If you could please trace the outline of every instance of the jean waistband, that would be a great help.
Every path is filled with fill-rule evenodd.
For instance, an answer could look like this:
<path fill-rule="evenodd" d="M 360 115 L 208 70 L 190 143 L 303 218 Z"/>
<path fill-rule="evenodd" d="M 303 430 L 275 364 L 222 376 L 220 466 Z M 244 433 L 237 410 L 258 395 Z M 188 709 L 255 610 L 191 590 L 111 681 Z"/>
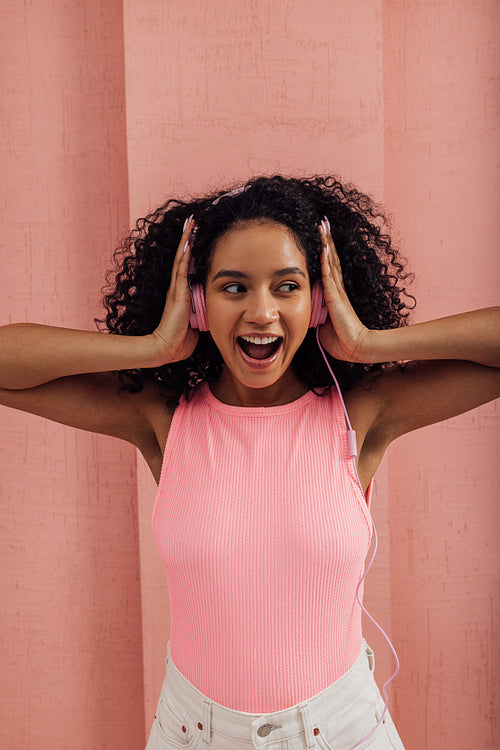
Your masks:
<path fill-rule="evenodd" d="M 363 638 L 361 652 L 352 667 L 338 679 L 322 691 L 310 698 L 291 707 L 275 712 L 263 714 L 248 713 L 231 709 L 213 701 L 198 690 L 175 666 L 170 653 L 170 641 L 167 645 L 166 672 L 165 682 L 167 689 L 177 696 L 184 709 L 194 716 L 207 741 L 213 731 L 238 740 L 252 740 L 255 748 L 263 747 L 272 740 L 287 739 L 304 732 L 308 747 L 312 748 L 316 747 L 314 737 L 317 733 L 315 727 L 356 699 L 363 685 L 374 670 L 374 653 Z"/>

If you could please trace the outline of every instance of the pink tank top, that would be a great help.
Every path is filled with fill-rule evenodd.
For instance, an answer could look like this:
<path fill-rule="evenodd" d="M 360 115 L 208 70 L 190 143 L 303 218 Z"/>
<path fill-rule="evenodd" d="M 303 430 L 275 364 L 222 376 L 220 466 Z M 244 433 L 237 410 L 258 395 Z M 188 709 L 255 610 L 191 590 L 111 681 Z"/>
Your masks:
<path fill-rule="evenodd" d="M 176 409 L 167 440 L 159 486 L 153 513 L 153 534 L 167 574 L 171 616 L 170 650 L 174 664 L 195 687 L 213 700 L 232 709 L 253 713 L 268 713 L 290 707 L 318 693 L 348 670 L 359 655 L 362 640 L 361 610 L 355 595 L 371 537 L 371 516 L 348 453 L 346 425 L 340 397 L 334 388 L 323 398 L 309 391 L 293 403 L 271 407 L 233 407 L 218 401 L 205 383 L 188 402 L 183 398 Z"/>

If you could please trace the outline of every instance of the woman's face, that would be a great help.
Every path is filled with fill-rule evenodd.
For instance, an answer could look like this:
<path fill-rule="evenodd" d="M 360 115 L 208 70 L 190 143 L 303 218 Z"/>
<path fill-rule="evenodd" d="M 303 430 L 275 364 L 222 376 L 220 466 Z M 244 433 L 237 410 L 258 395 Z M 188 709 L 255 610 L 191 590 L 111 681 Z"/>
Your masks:
<path fill-rule="evenodd" d="M 218 382 L 220 398 L 229 403 L 245 404 L 282 402 L 288 392 L 294 399 L 299 384 L 290 366 L 293 358 L 307 332 L 311 313 L 311 291 L 305 256 L 287 228 L 280 224 L 253 222 L 229 231 L 219 239 L 213 252 L 207 277 L 205 291 L 208 322 L 211 334 L 225 362 L 224 372 Z"/>

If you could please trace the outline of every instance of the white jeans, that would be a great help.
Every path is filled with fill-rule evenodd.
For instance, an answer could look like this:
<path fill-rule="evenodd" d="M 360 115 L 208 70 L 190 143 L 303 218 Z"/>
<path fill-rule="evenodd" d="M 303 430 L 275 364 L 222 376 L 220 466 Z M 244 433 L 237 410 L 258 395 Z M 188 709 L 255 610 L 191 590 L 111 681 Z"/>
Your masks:
<path fill-rule="evenodd" d="M 192 750 L 236 750 L 248 748 L 255 750 L 352 750 L 356 745 L 356 750 L 405 750 L 388 711 L 383 721 L 371 737 L 358 745 L 376 725 L 385 705 L 374 679 L 374 654 L 364 640 L 361 653 L 352 667 L 336 681 L 313 697 L 285 710 L 266 714 L 251 714 L 230 709 L 211 700 L 195 688 L 177 669 L 170 656 L 170 642 L 167 649 L 166 675 L 162 688 L 156 714 L 147 745 L 145 750 L 177 750 L 181 748 Z"/>

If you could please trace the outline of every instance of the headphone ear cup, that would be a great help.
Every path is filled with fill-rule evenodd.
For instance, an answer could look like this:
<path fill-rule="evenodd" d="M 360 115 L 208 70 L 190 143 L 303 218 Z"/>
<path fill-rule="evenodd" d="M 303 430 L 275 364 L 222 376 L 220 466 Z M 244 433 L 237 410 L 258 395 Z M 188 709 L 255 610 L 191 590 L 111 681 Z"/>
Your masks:
<path fill-rule="evenodd" d="M 190 326 L 194 329 L 198 329 L 201 331 L 209 331 L 208 325 L 204 294 L 204 287 L 200 284 L 193 284 L 191 288 L 191 301 Z"/>
<path fill-rule="evenodd" d="M 325 323 L 327 318 L 328 312 L 324 298 L 322 283 L 318 280 L 313 285 L 311 292 L 311 319 L 310 317 L 309 327 L 316 327 Z"/>

